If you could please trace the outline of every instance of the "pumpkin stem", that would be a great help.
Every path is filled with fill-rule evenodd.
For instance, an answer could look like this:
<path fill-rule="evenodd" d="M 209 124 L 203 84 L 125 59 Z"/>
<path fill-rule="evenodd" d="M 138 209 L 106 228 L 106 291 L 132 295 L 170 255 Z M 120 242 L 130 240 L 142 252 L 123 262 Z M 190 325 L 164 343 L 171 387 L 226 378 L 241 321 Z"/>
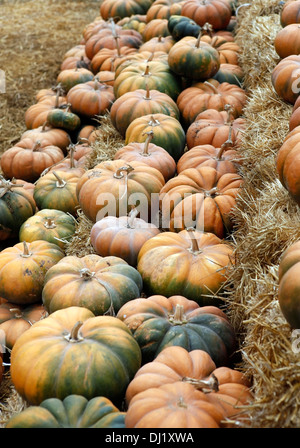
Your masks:
<path fill-rule="evenodd" d="M 29 250 L 28 243 L 27 245 L 26 241 L 23 241 L 23 253 L 21 255 L 22 257 L 27 258 L 31 256 L 32 256 L 32 254 Z"/>
<path fill-rule="evenodd" d="M 154 126 L 159 126 L 160 124 L 159 120 L 156 119 L 152 116 L 154 115 L 152 115 L 150 120 L 148 124 L 149 126 L 156 127 Z"/>
<path fill-rule="evenodd" d="M 89 280 L 95 276 L 95 272 L 90 271 L 88 268 L 84 268 L 79 271 L 80 275 L 83 280 Z"/>
<path fill-rule="evenodd" d="M 45 224 L 43 224 L 45 228 L 50 229 L 56 228 L 56 226 L 55 221 L 51 218 L 48 217 L 44 223 Z"/>
<path fill-rule="evenodd" d="M 195 44 L 195 47 L 198 48 L 200 47 L 202 34 L 202 30 L 201 29 L 198 35 L 197 40 Z"/>
<path fill-rule="evenodd" d="M 187 382 L 191 384 L 196 387 L 196 389 L 200 390 L 205 393 L 212 392 L 218 392 L 219 388 L 219 382 L 216 376 L 212 373 L 210 377 L 206 380 L 202 379 L 198 379 L 187 377 L 183 377 L 182 380 L 183 382 Z"/>
<path fill-rule="evenodd" d="M 153 130 L 151 130 L 151 131 L 143 133 L 142 135 L 147 134 L 147 138 L 145 142 L 143 150 L 141 154 L 143 156 L 149 156 L 149 145 L 152 139 L 154 134 Z"/>
<path fill-rule="evenodd" d="M 41 141 L 39 140 L 37 140 L 34 144 L 32 148 L 32 151 L 38 151 L 41 147 Z"/>
<path fill-rule="evenodd" d="M 123 178 L 124 176 L 123 172 L 125 172 L 127 176 L 132 170 L 133 172 L 134 168 L 132 166 L 128 165 L 129 166 L 124 166 L 119 168 L 114 175 L 115 178 Z"/>
<path fill-rule="evenodd" d="M 211 88 L 214 92 L 215 94 L 219 94 L 218 90 L 217 89 L 213 84 L 208 81 L 204 81 L 204 84 Z"/>
<path fill-rule="evenodd" d="M 14 314 L 14 318 L 18 318 L 16 319 L 22 318 L 22 314 L 19 308 L 10 308 L 9 311 Z"/>
<path fill-rule="evenodd" d="M 186 319 L 184 313 L 184 309 L 183 305 L 177 304 L 176 305 L 174 314 L 169 316 L 169 321 L 174 325 L 181 325 L 184 323 L 186 323 Z"/>
<path fill-rule="evenodd" d="M 12 188 L 17 188 L 25 186 L 23 185 L 25 184 L 17 185 L 15 179 L 10 180 L 12 181 L 7 180 L 2 176 L 0 176 L 0 198 L 2 198 L 9 190 L 10 192 Z"/>
<path fill-rule="evenodd" d="M 76 149 L 76 145 L 74 144 L 70 144 L 68 148 L 69 152 L 70 160 L 70 169 L 75 168 L 75 161 L 74 156 Z"/>
<path fill-rule="evenodd" d="M 230 123 L 229 127 L 229 131 L 228 138 L 222 145 L 218 154 L 217 159 L 217 160 L 221 160 L 223 154 L 225 150 L 226 150 L 233 147 L 232 134 L 232 123 Z"/>
<path fill-rule="evenodd" d="M 144 87 L 146 87 L 145 91 L 146 89 L 146 94 L 143 98 L 146 100 L 150 100 L 152 99 L 150 93 L 148 82 L 148 79 L 146 82 L 146 86 Z"/>
<path fill-rule="evenodd" d="M 225 123 L 229 125 L 232 121 L 233 116 L 232 118 L 233 109 L 231 105 L 230 104 L 226 104 L 224 107 L 224 111 L 228 112 L 227 113 L 227 119 Z"/>
<path fill-rule="evenodd" d="M 213 28 L 211 24 L 207 22 L 202 26 L 202 31 L 205 31 L 211 38 L 213 34 Z"/>
<path fill-rule="evenodd" d="M 186 403 L 184 401 L 183 397 L 180 397 L 177 403 L 178 406 L 181 407 L 186 408 L 188 407 Z"/>
<path fill-rule="evenodd" d="M 79 334 L 79 331 L 83 323 L 82 321 L 78 321 L 73 327 L 70 333 L 65 336 L 65 338 L 68 342 L 75 343 L 81 341 L 85 339 Z"/>
<path fill-rule="evenodd" d="M 150 76 L 151 74 L 149 70 L 149 66 L 147 63 L 145 71 L 142 75 L 143 76 Z"/>
<path fill-rule="evenodd" d="M 128 217 L 127 228 L 129 228 L 133 229 L 134 227 L 134 221 L 137 216 L 139 212 L 136 207 L 133 207 L 129 213 Z"/>
<path fill-rule="evenodd" d="M 58 174 L 54 171 L 52 172 L 54 176 L 55 176 L 57 180 L 56 185 L 57 188 L 64 188 L 66 186 L 67 182 L 65 181 L 59 176 L 58 175 Z"/>
<path fill-rule="evenodd" d="M 190 237 L 191 245 L 189 249 L 188 249 L 191 253 L 196 254 L 202 253 L 202 250 L 200 250 L 197 240 L 195 236 L 194 231 L 195 229 L 192 227 L 191 227 L 186 228 L 186 229 Z"/>

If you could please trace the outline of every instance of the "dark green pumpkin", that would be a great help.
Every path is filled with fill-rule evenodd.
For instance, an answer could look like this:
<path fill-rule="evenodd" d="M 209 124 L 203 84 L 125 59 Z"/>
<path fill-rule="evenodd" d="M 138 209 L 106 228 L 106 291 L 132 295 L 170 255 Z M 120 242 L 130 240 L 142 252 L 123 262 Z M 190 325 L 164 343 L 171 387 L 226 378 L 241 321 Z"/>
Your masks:
<path fill-rule="evenodd" d="M 49 112 L 47 116 L 47 120 L 48 124 L 49 124 L 55 128 L 59 128 L 63 129 L 67 131 L 73 131 L 79 128 L 81 124 L 81 121 L 78 115 L 70 111 L 70 106 L 69 104 L 64 108 L 57 108 L 53 109 Z"/>
<path fill-rule="evenodd" d="M 168 28 L 170 33 L 175 40 L 178 41 L 184 37 L 189 36 L 198 37 L 198 36 L 202 28 L 193 20 L 187 17 L 179 15 L 172 15 L 168 20 Z"/>
<path fill-rule="evenodd" d="M 167 298 L 160 295 L 155 295 L 147 298 L 139 298 L 126 303 L 118 312 L 117 317 L 127 325 L 141 349 L 143 364 L 150 362 L 165 348 L 171 346 L 180 346 L 189 351 L 198 349 L 207 351 L 217 366 L 228 365 L 230 356 L 234 352 L 236 344 L 234 329 L 224 313 L 218 308 L 214 306 L 204 306 L 200 307 L 197 303 L 182 296 L 174 296 Z"/>
<path fill-rule="evenodd" d="M 223 63 L 225 64 L 221 64 L 219 69 L 217 73 L 213 76 L 213 79 L 215 79 L 220 83 L 226 82 L 232 84 L 234 84 L 240 87 L 241 87 L 243 82 L 244 76 L 242 68 L 240 66 L 227 63 Z"/>
<path fill-rule="evenodd" d="M 30 406 L 20 413 L 12 417 L 6 425 L 6 428 L 125 428 L 125 412 L 121 412 L 110 400 L 105 397 L 96 397 L 89 400 L 81 395 L 68 395 L 65 399 L 61 400 L 57 398 L 50 398 L 45 400 L 38 406 Z"/>

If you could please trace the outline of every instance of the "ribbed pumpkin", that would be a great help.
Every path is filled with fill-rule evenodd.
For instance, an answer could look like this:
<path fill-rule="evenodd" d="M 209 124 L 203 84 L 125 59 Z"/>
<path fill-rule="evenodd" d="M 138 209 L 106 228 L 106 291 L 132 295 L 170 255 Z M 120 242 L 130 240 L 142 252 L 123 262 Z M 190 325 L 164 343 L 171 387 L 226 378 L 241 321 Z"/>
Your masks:
<path fill-rule="evenodd" d="M 190 384 L 194 386 L 196 390 L 202 391 L 211 403 L 218 407 L 223 414 L 221 427 L 234 427 L 247 420 L 246 406 L 254 399 L 250 391 L 250 383 L 244 375 L 240 372 L 231 368 L 222 366 L 217 368 L 209 354 L 202 350 L 196 350 L 188 351 L 182 347 L 178 346 L 169 346 L 161 351 L 153 361 L 148 363 L 140 368 L 126 390 L 126 401 L 130 407 L 131 400 L 137 395 L 151 388 L 157 388 L 163 385 L 181 382 Z M 230 419 L 228 424 L 225 419 Z"/>
<path fill-rule="evenodd" d="M 27 130 L 21 136 L 20 140 L 26 138 L 30 138 L 34 141 L 41 141 L 42 144 L 46 146 L 57 146 L 65 152 L 67 147 L 70 143 L 70 136 L 68 132 L 62 129 L 51 127 L 46 120 L 42 125 L 36 128 Z"/>
<path fill-rule="evenodd" d="M 153 136 L 153 131 L 149 131 L 147 134 L 147 138 L 145 142 L 140 143 L 136 142 L 132 142 L 124 146 L 118 150 L 115 154 L 114 159 L 122 159 L 128 163 L 132 163 L 133 161 L 142 162 L 150 166 L 155 168 L 160 171 L 163 175 L 166 182 L 175 175 L 176 169 L 176 163 L 174 159 L 165 149 L 160 146 L 151 143 Z"/>
<path fill-rule="evenodd" d="M 105 397 L 95 397 L 89 400 L 82 396 L 78 395 L 69 395 L 64 399 L 50 398 L 45 400 L 38 406 L 31 406 L 10 418 L 5 427 L 6 428 L 86 428 L 125 428 L 125 412 L 121 412 L 112 402 Z"/>
<path fill-rule="evenodd" d="M 168 297 L 178 294 L 184 295 L 187 299 L 195 301 L 201 305 L 214 305 L 220 303 L 215 294 L 221 291 L 227 279 L 227 272 L 232 262 L 232 247 L 212 233 L 184 230 L 178 233 L 172 232 L 164 232 L 152 238 L 143 245 L 139 253 L 137 269 L 142 275 L 145 290 L 148 294 L 160 294 Z"/>
<path fill-rule="evenodd" d="M 140 349 L 126 325 L 114 316 L 95 316 L 91 311 L 81 307 L 70 307 L 58 311 L 36 323 L 17 340 L 11 352 L 11 378 L 16 390 L 29 404 L 38 405 L 44 400 L 50 398 L 64 399 L 68 395 L 77 394 L 89 399 L 99 396 L 104 396 L 110 400 L 116 405 L 120 403 L 123 398 L 126 388 L 141 364 L 141 356 Z"/>
<path fill-rule="evenodd" d="M 87 82 L 92 80 L 94 76 L 93 72 L 85 68 L 79 68 L 75 67 L 77 68 L 71 69 L 61 70 L 58 75 L 56 80 L 60 85 L 62 88 L 66 93 L 73 87 L 78 84 Z"/>
<path fill-rule="evenodd" d="M 157 90 L 149 90 L 148 85 L 145 89 L 139 89 L 125 93 L 115 101 L 110 110 L 110 116 L 112 123 L 124 138 L 125 137 L 126 131 L 131 122 L 137 118 L 146 115 L 161 113 L 170 116 L 179 120 L 180 113 L 175 101 L 168 95 Z"/>
<path fill-rule="evenodd" d="M 131 64 L 122 69 L 122 70 L 118 75 L 116 72 L 116 78 L 114 84 L 114 94 L 116 99 L 127 92 L 136 90 L 137 89 L 146 89 L 146 85 L 151 90 L 157 90 L 170 96 L 175 102 L 181 90 L 180 82 L 177 76 L 170 69 L 165 62 L 160 61 L 156 61 L 142 62 Z"/>
<path fill-rule="evenodd" d="M 121 18 L 125 17 L 129 17 L 134 14 L 145 14 L 152 4 L 152 0 L 106 0 L 101 3 L 100 10 L 100 14 L 103 19 L 107 20 L 111 17 L 117 17 Z"/>
<path fill-rule="evenodd" d="M 233 224 L 231 214 L 236 204 L 236 199 L 240 191 L 243 181 L 242 177 L 236 173 L 230 173 L 220 174 L 216 169 L 209 166 L 203 166 L 199 168 L 189 168 L 184 170 L 177 176 L 169 180 L 161 190 L 160 195 L 160 205 L 162 213 L 162 227 L 177 232 L 189 227 L 194 227 L 198 230 L 215 234 L 220 238 L 224 238 L 232 230 Z"/>
<path fill-rule="evenodd" d="M 136 49 L 124 46 L 120 48 L 117 47 L 113 49 L 107 48 L 103 48 L 98 51 L 93 57 L 91 61 L 91 68 L 92 72 L 96 75 L 99 71 L 110 70 L 115 70 L 117 64 L 127 59 L 131 55 L 136 54 Z"/>
<path fill-rule="evenodd" d="M 34 215 L 36 211 L 36 205 L 31 192 L 24 187 L 25 182 L 7 180 L 0 176 L 0 241 L 5 240 L 11 237 L 16 237 L 22 224 L 30 217 Z"/>
<path fill-rule="evenodd" d="M 34 141 L 29 137 L 27 137 L 22 139 L 13 146 L 4 152 L 1 158 L 1 168 L 5 177 L 10 178 L 18 178 L 30 182 L 35 182 L 40 176 L 45 169 L 62 160 L 64 156 L 62 149 L 56 146 L 46 146 L 40 141 Z"/>
<path fill-rule="evenodd" d="M 154 360 L 166 347 L 175 346 L 183 347 L 188 351 L 199 349 L 203 350 L 209 354 L 217 365 L 227 365 L 234 350 L 236 342 L 233 328 L 226 316 L 219 308 L 212 306 L 199 306 L 196 302 L 189 300 L 182 296 L 172 296 L 168 298 L 159 295 L 155 295 L 147 298 L 139 298 L 127 303 L 122 307 L 117 315 L 129 328 L 141 349 L 143 365 Z"/>
<path fill-rule="evenodd" d="M 159 193 L 165 182 L 163 176 L 158 170 L 140 162 L 133 161 L 130 165 L 121 159 L 116 160 L 101 162 L 92 169 L 87 171 L 77 182 L 77 195 L 80 206 L 85 214 L 91 221 L 95 222 L 106 216 L 126 216 L 130 211 L 133 206 L 137 206 L 137 202 L 140 201 L 140 208 L 143 213 L 143 219 L 147 220 L 145 215 L 151 216 L 151 195 Z"/>
<path fill-rule="evenodd" d="M 158 19 L 154 19 L 147 23 L 142 33 L 143 41 L 146 42 L 152 39 L 152 38 L 161 36 L 165 37 L 170 35 L 168 28 L 168 19 L 162 19 L 156 18 Z"/>
<path fill-rule="evenodd" d="M 219 52 L 209 44 L 201 41 L 201 33 L 197 39 L 192 36 L 188 36 L 181 39 L 173 45 L 168 54 L 168 63 L 171 69 L 178 75 L 197 81 L 204 81 L 214 76 L 220 68 L 220 59 Z"/>
<path fill-rule="evenodd" d="M 146 14 L 146 20 L 148 24 L 151 20 L 158 19 L 168 19 L 171 15 L 171 7 L 177 6 L 175 5 L 180 2 L 177 0 L 154 0 L 152 4 L 148 10 Z"/>
<path fill-rule="evenodd" d="M 182 116 L 182 121 L 185 127 L 191 124 L 195 119 L 198 114 L 208 109 L 214 109 L 218 111 L 225 111 L 225 106 L 229 104 L 232 108 L 232 113 L 235 118 L 239 117 L 242 113 L 247 101 L 247 95 L 244 89 L 236 85 L 225 82 L 220 83 L 215 79 L 210 79 L 201 83 L 197 83 L 192 86 L 185 89 L 181 92 L 177 99 L 177 104 Z"/>
<path fill-rule="evenodd" d="M 53 109 L 48 112 L 47 118 L 47 122 L 52 126 L 57 128 L 61 128 L 69 132 L 74 131 L 80 127 L 81 123 L 80 117 L 76 114 L 71 111 L 71 104 L 67 104 L 66 107 L 62 108 Z"/>
<path fill-rule="evenodd" d="M 126 145 L 132 142 L 144 142 L 147 138 L 147 133 L 153 131 L 152 143 L 153 143 L 164 148 L 173 158 L 176 162 L 180 158 L 184 151 L 186 140 L 185 133 L 180 123 L 176 118 L 159 113 L 142 116 L 133 120 L 126 130 L 125 139 L 125 143 Z"/>
<path fill-rule="evenodd" d="M 39 209 L 54 209 L 59 210 L 76 216 L 78 205 L 78 201 L 76 191 L 77 183 L 82 173 L 69 172 L 65 171 L 51 171 L 38 179 L 35 186 L 34 193 L 34 199 Z"/>
<path fill-rule="evenodd" d="M 280 22 L 282 26 L 283 27 L 288 26 L 287 25 L 296 23 L 300 23 L 300 0 L 289 0 L 284 3 L 284 4 L 280 13 Z"/>
<path fill-rule="evenodd" d="M 43 99 L 32 105 L 26 110 L 24 120 L 25 118 L 25 124 L 27 129 L 32 129 L 37 128 L 43 125 L 47 120 L 47 116 L 49 111 L 62 105 L 66 103 L 66 96 L 53 95 L 55 96 L 50 96 Z"/>
<path fill-rule="evenodd" d="M 107 314 L 114 315 L 124 303 L 139 296 L 142 288 L 142 280 L 140 275 L 136 269 L 128 264 L 122 259 L 118 257 L 112 256 L 103 257 L 96 254 L 90 254 L 83 257 L 69 256 L 63 258 L 61 262 L 48 271 L 44 283 L 42 294 L 43 304 L 48 312 L 52 313 L 60 309 L 72 306 L 80 306 L 89 309 L 96 315 L 102 315 Z"/>
<path fill-rule="evenodd" d="M 90 237 L 91 243 L 96 253 L 104 257 L 109 256 L 113 256 L 120 257 L 132 266 L 136 267 L 138 253 L 145 241 L 160 233 L 158 227 L 136 216 L 138 213 L 137 209 L 133 209 L 127 216 L 118 217 L 108 216 L 96 222 L 92 227 Z"/>
<path fill-rule="evenodd" d="M 278 274 L 279 278 L 279 282 L 278 297 L 280 308 L 285 319 L 293 329 L 298 329 L 300 324 L 300 311 L 299 288 L 299 277 L 300 247 L 300 242 L 296 241 L 285 250 L 281 256 L 280 261 Z"/>
<path fill-rule="evenodd" d="M 205 42 L 208 43 L 219 52 L 220 60 L 220 64 L 229 63 L 233 65 L 239 65 L 239 56 L 241 49 L 239 45 L 234 41 L 229 41 L 224 37 L 217 35 L 214 36 L 204 35 L 201 34 L 201 42 Z"/>
<path fill-rule="evenodd" d="M 279 96 L 281 98 L 290 104 L 294 104 L 299 95 L 299 79 L 300 59 L 300 55 L 292 55 L 284 58 L 276 65 L 271 74 L 271 81 L 276 92 Z"/>
<path fill-rule="evenodd" d="M 218 71 L 214 76 L 213 78 L 217 80 L 220 83 L 226 82 L 230 84 L 234 84 L 240 87 L 242 87 L 242 86 L 244 79 L 244 72 L 240 65 L 236 65 L 228 63 L 221 63 Z"/>
<path fill-rule="evenodd" d="M 50 243 L 46 241 L 37 240 L 30 243 L 22 242 L 2 250 L 0 254 L 0 295 L 10 302 L 22 305 L 26 305 L 41 302 L 41 297 L 44 280 L 47 270 L 65 256 L 64 252 L 55 244 Z"/>
<path fill-rule="evenodd" d="M 218 30 L 222 30 L 226 28 L 229 23 L 231 19 L 232 13 L 232 9 L 230 3 L 226 1 L 220 0 L 187 0 L 183 5 L 181 11 L 181 15 L 186 16 L 194 20 L 198 25 L 202 26 L 208 23 L 212 25 L 213 29 Z"/>
<path fill-rule="evenodd" d="M 296 127 L 300 125 L 300 95 L 296 100 L 293 107 L 292 112 L 290 116 L 289 125 L 289 130 L 290 132 Z"/>
<path fill-rule="evenodd" d="M 65 249 L 65 242 L 71 239 L 76 229 L 76 222 L 74 218 L 68 214 L 60 210 L 50 209 L 41 209 L 23 223 L 19 231 L 19 237 L 20 241 L 24 241 L 31 242 L 37 240 L 44 240 L 56 244 L 63 249 Z"/>
<path fill-rule="evenodd" d="M 179 15 L 174 14 L 169 17 L 168 22 L 168 28 L 171 35 L 177 42 L 184 37 L 188 36 L 192 36 L 196 38 L 198 37 L 200 32 L 201 28 L 195 21 L 185 16 Z"/>
<path fill-rule="evenodd" d="M 94 79 L 95 80 L 73 86 L 69 91 L 67 95 L 67 100 L 71 105 L 72 111 L 76 114 L 86 117 L 94 117 L 97 115 L 103 115 L 109 110 L 112 104 L 115 99 L 112 86 L 102 83 Z"/>
<path fill-rule="evenodd" d="M 300 24 L 294 23 L 286 26 L 279 31 L 276 35 L 274 42 L 274 46 L 277 53 L 282 59 L 292 55 L 298 55 L 300 52 Z"/>
<path fill-rule="evenodd" d="M 170 49 L 171 49 L 175 42 L 175 41 L 172 36 L 168 35 L 167 36 L 163 36 L 159 35 L 159 36 L 151 38 L 151 39 L 145 42 L 140 46 L 139 51 L 140 52 L 147 51 L 154 52 L 161 51 L 167 53 L 168 53 Z"/>
<path fill-rule="evenodd" d="M 44 307 L 40 304 L 27 305 L 21 306 L 13 303 L 7 302 L 0 304 L 0 331 L 4 332 L 5 336 L 5 347 L 11 350 L 19 336 L 29 329 L 35 322 L 40 320 L 46 317 L 47 313 Z"/>

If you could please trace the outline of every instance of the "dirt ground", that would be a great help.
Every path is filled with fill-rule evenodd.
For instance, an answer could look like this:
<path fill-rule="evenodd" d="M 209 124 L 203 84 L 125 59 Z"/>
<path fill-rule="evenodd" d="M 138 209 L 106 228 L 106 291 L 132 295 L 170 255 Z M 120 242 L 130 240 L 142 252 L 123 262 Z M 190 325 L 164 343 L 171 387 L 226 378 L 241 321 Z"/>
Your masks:
<path fill-rule="evenodd" d="M 18 140 L 22 132 L 26 130 L 24 122 L 24 114 L 27 108 L 35 102 L 35 95 L 39 89 L 48 88 L 54 85 L 65 52 L 81 42 L 83 29 L 99 15 L 100 0 L 36 0 L 32 1 L 0 0 L 0 49 L 1 57 L 0 68 L 5 74 L 5 93 L 0 93 L 0 154 Z"/>

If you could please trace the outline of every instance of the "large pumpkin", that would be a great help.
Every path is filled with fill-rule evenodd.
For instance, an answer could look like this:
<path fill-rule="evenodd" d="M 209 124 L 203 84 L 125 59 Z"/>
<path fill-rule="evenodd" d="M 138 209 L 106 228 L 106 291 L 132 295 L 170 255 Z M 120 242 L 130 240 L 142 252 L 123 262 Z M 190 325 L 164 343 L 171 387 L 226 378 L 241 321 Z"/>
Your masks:
<path fill-rule="evenodd" d="M 141 364 L 141 356 L 140 349 L 126 325 L 114 316 L 95 316 L 91 311 L 81 307 L 70 307 L 58 311 L 37 322 L 16 341 L 11 353 L 11 378 L 16 390 L 29 404 L 38 405 L 47 398 L 56 398 L 63 399 L 70 394 L 77 394 L 89 399 L 99 396 L 104 396 L 112 401 L 116 406 L 123 398 L 126 388 Z"/>
<path fill-rule="evenodd" d="M 219 407 L 224 414 L 224 419 L 230 419 L 230 423 L 222 422 L 222 426 L 234 426 L 247 419 L 246 410 L 241 407 L 252 401 L 253 397 L 250 391 L 250 382 L 242 372 L 223 366 L 217 368 L 214 362 L 206 351 L 202 350 L 195 350 L 189 351 L 180 346 L 169 346 L 162 350 L 153 361 L 142 366 L 137 372 L 134 378 L 130 383 L 126 391 L 126 402 L 128 407 L 133 397 L 142 392 L 151 388 L 156 388 L 166 384 L 172 384 L 179 381 L 185 382 L 194 385 L 196 390 L 200 390 L 205 393 L 210 402 Z"/>
<path fill-rule="evenodd" d="M 7 248 L 1 251 L 0 256 L 0 296 L 13 303 L 25 305 L 41 302 L 44 280 L 47 270 L 55 264 L 65 256 L 64 252 L 55 244 L 50 243 L 46 241 L 37 240 L 30 243 L 23 242 Z"/>
<path fill-rule="evenodd" d="M 152 361 L 165 348 L 171 346 L 180 346 L 189 351 L 196 349 L 201 349 L 209 353 L 217 365 L 227 365 L 234 350 L 236 342 L 233 328 L 226 316 L 220 309 L 214 306 L 200 306 L 195 302 L 181 296 L 172 296 L 168 298 L 160 295 L 154 295 L 147 298 L 138 298 L 123 305 L 117 315 L 129 328 L 141 348 L 143 364 Z"/>
<path fill-rule="evenodd" d="M 116 160 L 101 162 L 92 169 L 87 171 L 77 182 L 77 195 L 80 206 L 85 214 L 91 221 L 95 222 L 106 216 L 126 216 L 130 211 L 133 206 L 137 206 L 140 202 L 139 210 L 143 219 L 148 222 L 151 211 L 151 198 L 153 194 L 158 194 L 165 182 L 164 178 L 160 171 L 143 163 L 133 161 L 130 165 L 120 158 Z"/>
<path fill-rule="evenodd" d="M 142 247 L 139 253 L 137 267 L 143 278 L 144 288 L 148 294 L 160 294 L 168 297 L 179 294 L 202 305 L 214 305 L 219 303 L 218 297 L 228 277 L 228 270 L 232 263 L 232 249 L 230 245 L 213 234 L 187 230 L 177 233 L 173 232 L 163 232 L 147 241 Z"/>
<path fill-rule="evenodd" d="M 90 254 L 83 257 L 69 256 L 65 257 L 49 271 L 45 277 L 42 293 L 43 304 L 48 312 L 52 313 L 60 309 L 72 306 L 80 306 L 89 309 L 96 315 L 100 315 L 109 314 L 114 315 L 124 303 L 139 296 L 142 289 L 142 281 L 141 276 L 136 269 L 129 265 L 121 258 L 112 256 L 104 257 L 94 254 Z"/>
<path fill-rule="evenodd" d="M 121 412 L 110 400 L 105 397 L 95 397 L 89 400 L 82 396 L 78 395 L 69 395 L 62 400 L 55 398 L 50 398 L 45 400 L 38 406 L 31 406 L 10 418 L 5 428 L 96 428 L 125 428 L 125 412 Z"/>
<path fill-rule="evenodd" d="M 188 0 L 184 2 L 181 11 L 181 15 L 188 17 L 194 20 L 198 25 L 202 26 L 208 23 L 212 25 L 213 29 L 218 30 L 225 30 L 231 19 L 232 13 L 232 9 L 230 3 L 226 1 L 220 0 Z"/>
<path fill-rule="evenodd" d="M 65 152 L 67 147 L 70 143 L 70 137 L 69 133 L 62 129 L 52 127 L 45 121 L 42 125 L 36 128 L 26 130 L 21 136 L 20 140 L 26 137 L 30 138 L 34 141 L 40 141 L 43 145 L 50 146 L 57 146 Z"/>

